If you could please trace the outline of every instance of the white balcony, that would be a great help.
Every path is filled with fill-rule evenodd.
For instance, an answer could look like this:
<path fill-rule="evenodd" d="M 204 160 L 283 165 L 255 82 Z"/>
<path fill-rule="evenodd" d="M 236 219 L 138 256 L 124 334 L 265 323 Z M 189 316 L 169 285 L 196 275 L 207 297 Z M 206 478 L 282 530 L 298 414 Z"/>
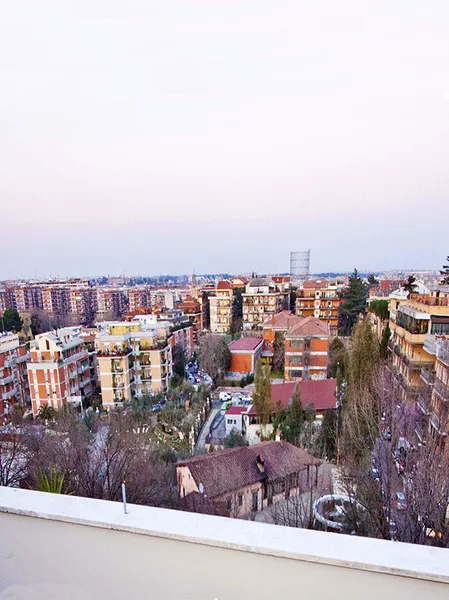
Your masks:
<path fill-rule="evenodd" d="M 14 380 L 14 375 L 12 374 L 6 377 L 0 378 L 0 385 L 6 385 Z"/>
<path fill-rule="evenodd" d="M 449 565 L 447 550 L 336 534 L 282 527 L 260 523 L 132 505 L 128 505 L 128 514 L 124 514 L 122 504 L 97 500 L 2 487 L 0 491 L 0 525 L 2 533 L 2 565 L 15 560 L 21 569 L 5 568 L 1 570 L 1 587 L 4 597 L 115 600 L 144 598 L 148 600 L 200 599 L 241 600 L 251 598 L 262 600 L 301 598 L 317 600 L 376 600 L 383 598 L 418 600 L 429 598 L 435 600 L 448 599 Z M 82 561 L 67 560 L 67 556 L 82 557 Z"/>

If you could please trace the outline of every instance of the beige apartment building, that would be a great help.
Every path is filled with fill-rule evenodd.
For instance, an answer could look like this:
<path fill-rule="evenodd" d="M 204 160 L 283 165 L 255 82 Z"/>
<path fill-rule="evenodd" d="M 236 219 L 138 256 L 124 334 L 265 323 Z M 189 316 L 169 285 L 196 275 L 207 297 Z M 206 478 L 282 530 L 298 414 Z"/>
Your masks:
<path fill-rule="evenodd" d="M 46 403 L 57 410 L 68 403 L 80 404 L 83 398 L 91 395 L 92 389 L 88 352 L 82 338 L 78 334 L 79 330 L 75 328 L 66 328 L 37 335 L 31 343 L 30 354 L 30 360 L 27 364 L 28 375 L 33 415 L 37 415 L 41 406 Z"/>
<path fill-rule="evenodd" d="M 230 332 L 233 315 L 233 290 L 230 282 L 223 280 L 218 282 L 214 295 L 209 295 L 210 311 L 210 326 L 211 332 L 225 334 Z"/>
<path fill-rule="evenodd" d="M 274 281 L 270 278 L 258 278 L 250 279 L 242 296 L 243 329 L 261 329 L 267 318 L 275 315 L 282 310 L 289 307 L 285 305 L 288 298 L 285 294 L 280 292 Z"/>
<path fill-rule="evenodd" d="M 435 335 L 449 335 L 449 286 L 436 286 L 425 293 L 412 293 L 409 298 L 396 294 L 390 295 L 390 318 L 389 325 L 393 335 L 390 344 L 393 357 L 393 372 L 403 388 L 404 395 L 411 400 L 417 400 L 425 393 L 426 383 L 421 375 L 424 368 L 424 377 L 435 370 L 435 358 L 434 345 Z"/>
<path fill-rule="evenodd" d="M 96 338 L 98 364 L 103 406 L 107 408 L 112 408 L 126 401 L 130 401 L 133 396 L 139 396 L 167 390 L 172 373 L 172 348 L 170 330 L 171 326 L 170 322 L 160 321 L 153 315 L 137 315 L 133 321 L 127 322 L 107 322 L 100 324 L 100 330 Z"/>
<path fill-rule="evenodd" d="M 0 333 L 0 423 L 4 421 L 8 416 L 11 406 L 16 403 L 21 403 L 27 406 L 30 398 L 26 362 L 29 359 L 30 355 L 25 345 L 20 344 L 18 335 L 14 333 Z"/>

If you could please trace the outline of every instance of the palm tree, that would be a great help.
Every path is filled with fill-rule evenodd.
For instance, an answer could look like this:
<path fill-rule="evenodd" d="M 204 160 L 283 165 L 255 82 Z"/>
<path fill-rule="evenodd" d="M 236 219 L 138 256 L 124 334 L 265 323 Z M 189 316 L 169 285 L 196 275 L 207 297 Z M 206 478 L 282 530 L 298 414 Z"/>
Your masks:
<path fill-rule="evenodd" d="M 54 408 L 50 405 L 47 403 L 41 405 L 38 412 L 38 416 L 41 420 L 46 421 L 48 421 L 53 420 L 56 412 Z"/>

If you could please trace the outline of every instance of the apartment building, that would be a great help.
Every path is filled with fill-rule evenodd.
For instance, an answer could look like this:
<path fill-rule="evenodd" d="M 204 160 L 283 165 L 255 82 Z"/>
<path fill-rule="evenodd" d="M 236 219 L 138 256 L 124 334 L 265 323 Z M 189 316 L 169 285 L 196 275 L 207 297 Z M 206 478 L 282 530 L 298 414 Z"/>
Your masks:
<path fill-rule="evenodd" d="M 338 330 L 338 324 L 340 300 L 336 284 L 331 284 L 328 280 L 324 280 L 305 281 L 297 291 L 296 308 L 296 314 L 301 317 L 314 317 L 329 324 L 331 335 L 336 335 Z"/>
<path fill-rule="evenodd" d="M 401 385 L 404 395 L 411 400 L 417 400 L 425 395 L 426 384 L 421 375 L 422 368 L 426 373 L 435 371 L 434 335 L 449 335 L 449 286 L 436 286 L 427 290 L 429 293 L 413 293 L 407 298 L 394 294 L 389 298 L 390 318 L 389 325 L 392 332 L 392 338 L 390 344 L 393 360 L 393 373 Z"/>
<path fill-rule="evenodd" d="M 86 323 L 92 323 L 98 311 L 98 307 L 97 290 L 93 288 L 85 287 L 73 288 L 68 289 L 69 303 L 69 312 L 80 317 L 79 318 Z"/>
<path fill-rule="evenodd" d="M 172 373 L 172 355 L 171 324 L 166 321 L 158 321 L 156 315 L 140 315 L 130 322 L 107 322 L 99 324 L 99 330 L 96 341 L 98 365 L 103 407 L 112 408 L 126 401 L 130 401 L 133 396 L 139 396 L 167 390 Z"/>
<path fill-rule="evenodd" d="M 42 297 L 42 306 L 44 311 L 60 315 L 64 315 L 70 313 L 70 292 L 68 288 L 64 287 L 47 287 L 41 289 Z"/>
<path fill-rule="evenodd" d="M 231 283 L 228 281 L 223 280 L 218 282 L 215 291 L 215 295 L 209 295 L 210 311 L 210 328 L 212 333 L 220 333 L 224 334 L 230 332 L 233 316 L 233 291 Z"/>
<path fill-rule="evenodd" d="M 445 447 L 447 436 L 449 433 L 449 335 L 445 336 L 437 336 L 435 341 L 436 345 L 436 349 L 435 358 L 436 358 L 434 379 L 432 388 L 430 424 L 430 433 L 432 437 L 438 436 L 442 447 Z"/>
<path fill-rule="evenodd" d="M 112 288 L 98 288 L 97 293 L 97 315 L 98 319 L 113 320 L 119 318 L 126 312 L 127 304 L 125 294 L 123 290 Z"/>
<path fill-rule="evenodd" d="M 82 338 L 78 335 L 78 328 L 65 328 L 40 334 L 31 342 L 30 353 L 30 360 L 27 365 L 33 415 L 37 415 L 41 406 L 47 404 L 57 410 L 69 402 L 80 404 L 83 397 L 91 396 L 92 390 L 88 352 Z"/>
<path fill-rule="evenodd" d="M 318 319 L 314 317 L 306 317 L 290 329 L 285 335 L 285 361 L 284 363 L 285 381 L 316 379 L 325 379 L 327 376 L 330 327 L 329 323 Z"/>
<path fill-rule="evenodd" d="M 258 277 L 250 280 L 246 286 L 245 291 L 242 295 L 243 329 L 261 329 L 268 317 L 275 315 L 282 310 L 288 308 L 285 304 L 285 295 L 279 291 L 279 289 L 271 278 L 262 278 Z"/>
<path fill-rule="evenodd" d="M 0 422 L 7 418 L 11 405 L 19 402 L 28 406 L 30 398 L 26 362 L 30 356 L 26 346 L 20 344 L 18 335 L 14 333 L 5 332 L 7 333 L 0 333 Z"/>
<path fill-rule="evenodd" d="M 129 313 L 136 313 L 144 309 L 151 310 L 151 296 L 150 291 L 148 287 L 135 287 L 128 289 L 128 309 Z"/>
<path fill-rule="evenodd" d="M 277 334 L 281 336 L 284 341 L 286 333 L 294 326 L 302 321 L 301 317 L 296 316 L 287 310 L 285 310 L 268 318 L 263 324 L 263 334 L 264 346 L 262 355 L 269 358 L 273 357 L 274 349 L 274 342 Z"/>
<path fill-rule="evenodd" d="M 196 344 L 198 340 L 198 334 L 204 327 L 204 318 L 203 309 L 200 303 L 192 296 L 188 296 L 187 298 L 178 304 L 177 308 L 182 311 L 188 317 L 193 328 L 194 340 Z"/>

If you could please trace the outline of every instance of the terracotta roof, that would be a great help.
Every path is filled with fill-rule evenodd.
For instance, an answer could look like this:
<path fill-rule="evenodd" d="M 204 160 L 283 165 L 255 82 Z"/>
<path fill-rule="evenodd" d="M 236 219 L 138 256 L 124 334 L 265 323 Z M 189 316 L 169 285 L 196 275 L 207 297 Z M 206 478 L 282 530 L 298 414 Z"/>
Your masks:
<path fill-rule="evenodd" d="M 232 406 L 226 411 L 226 415 L 238 415 L 244 413 L 246 413 L 250 407 L 248 406 Z"/>
<path fill-rule="evenodd" d="M 286 335 L 286 338 L 308 336 L 329 336 L 329 327 L 328 323 L 314 317 L 306 317 L 303 319 L 289 330 Z"/>
<path fill-rule="evenodd" d="M 234 448 L 198 456 L 178 462 L 178 466 L 188 466 L 197 485 L 203 483 L 205 494 L 210 498 L 221 496 L 255 483 L 265 481 L 274 481 L 292 473 L 300 471 L 310 465 L 318 465 L 322 462 L 305 451 L 285 441 L 267 441 L 259 444 Z M 260 471 L 257 465 L 257 458 L 260 454 L 264 460 L 264 472 Z"/>
<path fill-rule="evenodd" d="M 303 286 L 304 289 L 323 289 L 329 287 L 329 281 L 325 279 L 320 280 L 304 281 Z"/>
<path fill-rule="evenodd" d="M 232 289 L 232 286 L 230 282 L 226 280 L 223 280 L 219 281 L 216 287 L 218 289 Z"/>
<path fill-rule="evenodd" d="M 336 379 L 332 378 L 331 379 L 298 381 L 297 383 L 303 408 L 305 408 L 309 405 L 313 405 L 316 411 L 320 412 L 326 410 L 336 408 Z M 287 408 L 289 404 L 295 388 L 296 382 L 286 382 L 288 383 L 272 384 L 272 396 L 273 412 L 275 412 L 279 401 L 283 408 Z M 256 414 L 253 407 L 248 414 L 252 416 Z"/>
<path fill-rule="evenodd" d="M 304 319 L 293 314 L 289 310 L 285 310 L 278 313 L 273 317 L 269 317 L 263 322 L 263 327 L 270 328 L 289 329 L 303 320 Z"/>
<path fill-rule="evenodd" d="M 255 351 L 263 342 L 263 338 L 253 337 L 243 337 L 238 340 L 231 342 L 228 346 L 230 351 L 249 351 L 247 352 Z"/>

